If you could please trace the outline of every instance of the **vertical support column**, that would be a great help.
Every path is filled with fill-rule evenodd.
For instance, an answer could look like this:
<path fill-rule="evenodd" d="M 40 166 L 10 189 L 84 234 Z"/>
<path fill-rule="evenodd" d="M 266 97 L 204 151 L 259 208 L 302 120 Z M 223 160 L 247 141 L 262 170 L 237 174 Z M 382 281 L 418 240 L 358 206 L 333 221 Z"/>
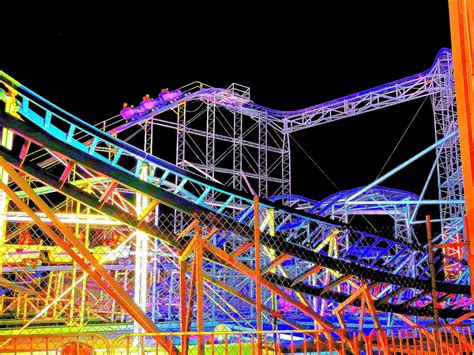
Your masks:
<path fill-rule="evenodd" d="M 153 128 L 154 126 L 152 121 L 150 120 L 146 120 L 143 125 L 144 129 L 144 152 L 145 152 L 152 155 L 153 153 Z"/>
<path fill-rule="evenodd" d="M 76 287 L 73 287 L 70 293 L 69 308 L 70 306 L 69 313 L 69 324 L 74 324 L 75 321 L 74 316 L 76 301 L 75 303 L 76 293 Z M 73 261 L 72 271 L 72 284 L 74 285 L 78 276 L 79 271 L 77 267 L 77 263 Z M 76 238 L 80 239 L 81 227 L 77 222 L 75 228 L 75 234 Z M 76 204 L 76 213 L 79 215 L 81 212 L 81 205 L 78 201 Z M 81 325 L 84 319 L 84 314 L 78 314 L 79 324 Z M 74 201 L 70 203 L 74 205 Z"/>
<path fill-rule="evenodd" d="M 177 111 L 177 134 L 176 157 L 176 165 L 180 167 L 184 168 L 185 153 L 186 141 L 186 101 L 178 106 Z"/>
<path fill-rule="evenodd" d="M 176 166 L 186 169 L 185 158 L 186 160 L 186 129 L 187 125 L 186 112 L 187 108 L 186 101 L 178 106 L 177 111 L 177 120 L 176 153 Z M 184 226 L 184 214 L 175 210 L 174 213 L 174 233 L 179 234 L 183 230 Z M 176 176 L 175 183 L 177 187 L 180 182 L 180 178 Z"/>
<path fill-rule="evenodd" d="M 5 191 L 0 191 L 0 243 L 4 244 L 6 240 L 6 228 L 7 224 L 6 219 L 6 215 L 8 207 L 8 199 L 7 195 Z M 11 89 L 12 90 L 6 93 L 5 109 L 6 113 L 16 117 L 19 117 L 17 113 L 16 95 L 17 93 L 15 90 Z M 2 128 L 1 145 L 6 148 L 10 150 L 12 149 L 13 141 L 13 132 L 5 128 Z M 0 167 L 0 179 L 4 184 L 8 184 L 8 175 L 3 168 Z"/>
<path fill-rule="evenodd" d="M 438 89 L 430 96 L 435 120 L 435 139 L 438 141 L 454 131 L 458 128 L 458 118 L 456 108 L 456 101 L 454 83 L 454 77 L 452 57 L 451 53 L 445 53 L 447 54 L 439 58 L 434 69 L 433 78 L 433 84 Z M 462 200 L 464 197 L 460 145 L 460 141 L 458 137 L 454 137 L 436 148 L 436 153 L 438 157 L 437 164 L 437 173 L 439 197 L 440 200 Z M 465 213 L 464 206 L 459 204 L 440 204 L 440 213 L 442 232 L 449 235 L 454 218 L 462 219 Z M 457 229 L 456 225 L 453 229 Z"/>
<path fill-rule="evenodd" d="M 411 230 L 409 222 L 410 218 L 409 207 L 405 206 L 400 208 L 395 208 L 393 212 L 392 217 L 394 221 L 394 235 L 397 240 L 402 241 L 406 241 L 410 243 L 412 242 L 412 237 Z"/>
<path fill-rule="evenodd" d="M 72 284 L 75 284 L 76 280 L 85 275 L 84 279 L 80 283 L 78 287 L 74 287 L 71 291 L 70 296 L 70 320 L 71 324 L 75 323 L 82 326 L 85 321 L 85 304 L 87 280 L 87 275 L 82 269 L 78 267 L 77 263 L 73 261 L 72 276 Z M 83 227 L 76 223 L 75 228 L 75 236 L 82 241 L 86 247 L 89 247 L 89 239 L 90 227 L 88 223 Z M 90 207 L 84 206 L 81 203 L 71 200 L 71 211 L 73 211 L 75 206 L 75 213 L 79 215 L 82 214 L 90 215 Z M 86 188 L 88 193 L 92 192 L 92 188 L 90 184 Z M 76 170 L 75 165 L 71 170 L 74 177 Z M 79 317 L 75 318 L 75 313 L 77 313 Z"/>
<path fill-rule="evenodd" d="M 266 114 L 258 117 L 258 131 L 259 135 L 258 142 L 258 189 L 258 195 L 266 197 L 268 192 L 268 159 L 267 155 L 268 139 L 268 126 L 267 118 Z"/>
<path fill-rule="evenodd" d="M 186 260 L 183 260 L 179 262 L 179 278 L 180 298 L 179 302 L 180 308 L 180 331 L 185 333 L 186 329 L 186 307 L 186 264 Z"/>
<path fill-rule="evenodd" d="M 148 289 L 147 285 L 148 273 L 148 236 L 144 232 L 136 231 L 135 244 L 136 244 L 135 249 L 136 250 L 135 257 L 135 269 L 134 292 L 134 301 L 143 312 L 146 313 L 147 301 L 147 295 Z M 145 208 L 146 208 L 149 202 L 147 197 L 138 193 L 136 195 L 136 212 L 138 217 Z M 140 178 L 143 180 L 147 179 L 147 166 L 141 166 Z M 134 325 L 134 333 L 144 332 L 144 330 L 135 320 Z"/>
<path fill-rule="evenodd" d="M 85 318 L 86 312 L 85 308 L 86 304 L 88 276 L 86 272 L 83 269 L 82 274 L 84 277 L 80 285 L 80 289 L 81 295 L 79 311 L 80 317 L 80 325 L 83 325 L 85 322 Z M 89 247 L 90 227 L 89 225 L 86 225 L 85 236 L 85 243 L 86 247 Z M 92 193 L 92 185 L 88 183 L 87 190 L 88 193 Z M 91 211 L 90 207 L 86 207 L 86 214 L 90 214 Z M 74 175 L 76 172 L 76 167 L 74 164 Z"/>
<path fill-rule="evenodd" d="M 281 176 L 283 181 L 281 187 L 281 194 L 284 195 L 291 194 L 291 158 L 290 141 L 290 137 L 289 133 L 283 133 L 283 142 L 282 147 L 283 151 L 282 156 L 282 172 Z"/>
<path fill-rule="evenodd" d="M 152 273 L 151 277 L 152 287 L 151 286 L 152 291 L 151 300 L 152 307 L 151 314 L 151 318 L 153 322 L 157 322 L 157 312 L 156 312 L 159 301 L 159 299 L 157 296 L 157 288 L 158 278 L 157 276 L 159 271 L 158 268 L 158 257 L 159 250 L 158 245 L 159 241 L 154 239 L 153 244 L 153 249 L 151 261 L 152 263 Z M 171 318 L 170 312 L 167 317 Z M 157 224 L 156 221 L 156 214 L 155 217 L 155 224 Z"/>
<path fill-rule="evenodd" d="M 440 326 L 439 317 L 439 307 L 437 299 L 436 282 L 436 272 L 434 263 L 434 259 L 432 237 L 432 232 L 431 219 L 429 215 L 427 215 L 426 218 L 427 241 L 428 247 L 428 251 L 429 265 L 431 280 L 431 293 L 432 299 L 433 315 L 435 327 L 435 335 L 437 338 L 434 343 L 435 347 L 435 353 L 439 354 L 438 342 L 442 341 L 439 337 Z"/>
<path fill-rule="evenodd" d="M 179 260 L 179 294 L 180 300 L 179 298 L 180 314 L 180 332 L 187 332 L 187 316 L 186 293 L 186 270 L 187 260 Z M 182 353 L 186 354 L 187 350 L 188 336 L 183 335 L 181 340 L 182 348 Z"/>
<path fill-rule="evenodd" d="M 203 244 L 201 226 L 198 224 L 195 228 L 195 257 L 194 261 L 195 263 L 196 285 L 196 315 L 197 321 L 198 343 L 198 355 L 204 354 L 204 337 L 202 333 L 204 332 L 204 292 L 203 285 L 204 287 L 203 271 L 204 273 L 203 264 Z"/>
<path fill-rule="evenodd" d="M 5 244 L 7 237 L 7 221 L 6 217 L 8 210 L 9 199 L 5 191 L 0 190 L 0 245 Z M 19 118 L 17 111 L 18 107 L 16 101 L 16 90 L 10 89 L 12 90 L 6 93 L 5 112 L 15 117 Z M 2 128 L 1 145 L 7 149 L 11 150 L 13 145 L 13 132 L 5 128 Z M 9 178 L 7 172 L 0 166 L 0 181 L 7 185 Z M 0 263 L 0 273 L 2 273 L 3 267 L 3 263 Z"/>
<path fill-rule="evenodd" d="M 147 301 L 146 297 L 149 290 L 148 285 L 148 258 L 149 238 L 145 233 L 140 236 L 137 235 L 137 243 L 139 238 L 141 243 L 140 247 L 141 257 L 140 264 L 141 262 L 141 287 L 143 287 L 142 293 L 140 297 L 143 303 L 142 304 L 138 303 L 144 312 L 146 313 Z M 151 318 L 154 323 L 156 320 L 156 280 L 158 271 L 157 266 L 159 256 L 157 252 L 159 241 L 153 241 L 152 257 L 150 261 L 152 264 L 152 275 L 151 280 L 152 284 L 151 307 L 152 314 Z M 143 123 L 144 135 L 144 145 L 143 149 L 145 153 L 153 155 L 154 129 L 153 119 L 149 119 Z M 149 202 L 148 198 L 141 196 L 140 199 L 140 213 L 148 206 Z M 153 174 L 149 169 L 144 166 L 139 177 L 143 180 L 147 180 L 149 174 Z M 147 221 L 151 219 L 146 216 Z M 139 212 L 137 209 L 137 216 Z"/>
<path fill-rule="evenodd" d="M 472 153 L 474 150 L 474 133 L 473 129 L 474 119 L 474 103 L 472 99 L 474 94 L 474 43 L 472 42 L 474 37 L 474 3 L 470 0 L 449 0 L 449 5 L 454 71 L 459 130 L 461 149 L 462 171 L 463 171 L 466 214 L 465 220 L 466 224 L 465 232 L 468 245 L 468 264 L 470 268 L 471 294 L 474 295 L 474 244 L 471 240 L 474 236 L 474 157 Z"/>
<path fill-rule="evenodd" d="M 207 175 L 213 178 L 215 177 L 215 147 L 216 113 L 216 103 L 212 102 L 207 103 L 206 116 L 206 137 L 205 142 L 206 146 L 205 167 L 206 165 L 205 171 Z M 213 200 L 214 198 L 214 190 L 207 197 Z"/>
<path fill-rule="evenodd" d="M 431 278 L 431 293 L 433 306 L 434 322 L 436 327 L 439 327 L 439 308 L 437 300 L 436 281 L 436 272 L 434 263 L 434 259 L 432 239 L 432 234 L 431 219 L 428 214 L 426 217 L 426 224 L 428 248 L 429 266 Z"/>
<path fill-rule="evenodd" d="M 6 214 L 8 210 L 8 197 L 4 191 L 0 191 L 0 242 L 2 246 L 6 241 L 6 234 L 7 230 L 6 229 L 7 225 L 6 218 Z M 8 184 L 8 175 L 4 169 L 0 168 L 0 179 L 4 184 Z M 3 134 L 9 134 L 9 131 L 3 128 Z M 3 140 L 2 141 L 2 146 L 5 146 Z"/>
<path fill-rule="evenodd" d="M 242 166 L 243 160 L 243 152 L 242 148 L 243 140 L 243 116 L 241 112 L 234 111 L 233 130 L 233 156 L 232 187 L 237 190 L 241 191 L 243 190 L 242 179 L 242 172 L 244 171 L 244 167 Z"/>
<path fill-rule="evenodd" d="M 256 313 L 256 329 L 258 333 L 262 331 L 262 298 L 261 294 L 262 290 L 261 285 L 261 268 L 260 245 L 260 234 L 259 211 L 259 200 L 258 196 L 254 196 L 254 236 L 255 258 L 255 275 L 256 291 L 255 295 Z M 257 336 L 257 352 L 259 355 L 262 354 L 262 334 L 260 333 Z"/>

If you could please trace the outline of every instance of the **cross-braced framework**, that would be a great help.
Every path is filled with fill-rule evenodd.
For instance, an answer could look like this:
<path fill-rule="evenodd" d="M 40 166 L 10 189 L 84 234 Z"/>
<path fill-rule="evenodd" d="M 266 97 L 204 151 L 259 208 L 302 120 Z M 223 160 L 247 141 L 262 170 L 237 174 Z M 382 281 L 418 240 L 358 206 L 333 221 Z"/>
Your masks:
<path fill-rule="evenodd" d="M 451 52 L 447 52 L 445 56 L 439 58 L 438 64 L 435 68 L 433 75 L 433 79 L 438 89 L 430 96 L 432 104 L 435 120 L 435 137 L 437 141 L 447 136 L 458 129 L 453 67 Z M 446 201 L 461 200 L 464 198 L 462 169 L 460 153 L 460 145 L 458 137 L 455 138 L 436 148 L 439 198 Z M 455 233 L 459 233 L 459 227 L 465 214 L 465 208 L 464 204 L 440 204 L 440 218 L 442 221 L 443 232 L 449 235 L 453 233 L 453 230 L 458 229 Z"/>
<path fill-rule="evenodd" d="M 280 125 L 271 122 L 265 111 L 249 111 L 245 107 L 250 101 L 250 89 L 241 85 L 233 84 L 225 90 L 214 90 L 202 83 L 191 84 L 190 90 L 197 86 L 201 92 L 208 92 L 203 100 L 194 101 L 190 100 L 177 108 L 176 123 L 177 138 L 176 143 L 176 165 L 190 171 L 201 173 L 208 178 L 240 191 L 245 191 L 264 196 L 287 194 L 291 192 L 290 179 L 290 150 L 288 133 L 284 131 Z M 165 121 L 156 115 L 152 122 L 163 127 L 170 127 L 170 121 Z M 205 200 L 213 200 L 213 195 L 209 194 Z"/>
<path fill-rule="evenodd" d="M 207 331 L 224 322 L 229 329 L 253 329 L 272 328 L 363 328 L 431 322 L 435 303 L 441 318 L 462 322 L 472 315 L 467 268 L 460 246 L 463 241 L 463 196 L 450 51 L 441 50 L 432 68 L 425 72 L 363 92 L 299 111 L 276 111 L 251 102 L 249 89 L 235 83 L 226 89 L 213 88 L 197 82 L 173 91 L 163 90 L 155 100 L 146 95 L 138 107 L 124 107 L 120 116 L 94 127 L 65 112 L 3 73 L 0 98 L 6 105 L 0 120 L 3 131 L 0 153 L 2 226 L 0 277 L 1 296 L 0 315 L 21 319 L 21 327 L 29 329 L 31 324 L 63 325 L 73 329 L 123 329 L 158 332 L 157 322 L 168 329 Z M 291 194 L 290 134 L 297 131 L 427 96 L 431 97 L 435 114 L 436 142 L 396 168 L 363 187 L 339 192 L 318 202 Z M 388 178 L 433 150 L 437 154 L 429 179 L 437 171 L 440 196 L 432 201 L 419 194 L 379 186 Z M 426 245 L 420 245 L 417 212 L 422 204 L 440 205 L 442 232 L 433 242 L 443 251 L 431 257 Z M 153 133 L 166 128 L 176 132 L 175 165 L 154 156 Z M 393 221 L 384 230 L 351 226 L 349 216 L 384 215 Z M 140 142 L 139 149 L 117 138 L 128 134 L 128 139 Z M 177 350 L 162 337 L 155 339 L 169 351 Z M 433 264 L 443 266 L 433 282 Z"/>
<path fill-rule="evenodd" d="M 111 121 L 109 131 L 118 132 L 134 126 L 135 122 L 150 120 L 163 127 L 176 129 L 176 165 L 193 172 L 197 172 L 226 186 L 267 197 L 291 195 L 291 161 L 290 138 L 291 133 L 417 99 L 430 96 L 433 106 L 436 142 L 457 130 L 457 120 L 451 51 L 443 49 L 439 53 L 432 67 L 425 72 L 362 92 L 301 110 L 291 111 L 279 111 L 260 106 L 251 101 L 249 89 L 233 83 L 228 89 L 216 89 L 201 83 L 194 83 L 181 89 L 183 104 L 178 100 L 168 108 L 176 111 L 176 119 L 163 117 L 167 107 L 160 107 L 154 111 L 137 113 L 130 122 Z M 436 160 L 433 165 L 437 173 L 439 197 L 440 221 L 445 239 L 461 238 L 464 213 L 462 175 L 458 135 L 436 147 Z M 425 187 L 417 203 L 406 205 L 403 211 L 398 211 L 395 219 L 396 239 L 405 234 L 408 242 L 412 242 L 411 238 L 414 219 L 424 198 Z M 203 198 L 208 202 L 223 203 L 216 200 L 212 191 Z M 459 248 L 451 248 L 450 252 L 459 254 Z M 352 197 L 346 196 L 352 203 L 356 203 Z M 426 180 L 432 179 L 432 171 Z"/>
<path fill-rule="evenodd" d="M 180 89 L 181 99 L 146 112 L 137 112 L 132 119 L 108 121 L 105 129 L 113 133 L 124 131 L 143 121 L 151 120 L 158 125 L 176 130 L 176 165 L 190 171 L 198 173 L 240 191 L 252 192 L 267 197 L 291 194 L 291 163 L 290 134 L 299 131 L 413 100 L 430 97 L 433 105 L 435 132 L 435 141 L 439 140 L 453 132 L 457 132 L 457 117 L 451 51 L 444 49 L 439 52 L 432 67 L 425 72 L 365 91 L 301 110 L 289 111 L 279 111 L 260 106 L 251 101 L 249 88 L 234 84 L 226 89 L 216 89 L 201 83 L 194 83 Z M 438 180 L 439 200 L 449 203 L 440 203 L 440 217 L 443 229 L 447 233 L 460 226 L 464 211 L 463 204 L 448 201 L 463 201 L 462 173 L 458 135 L 436 147 L 437 159 L 435 163 Z M 204 198 L 210 202 L 215 198 L 211 193 Z M 165 116 L 169 110 L 176 112 L 175 116 Z"/>

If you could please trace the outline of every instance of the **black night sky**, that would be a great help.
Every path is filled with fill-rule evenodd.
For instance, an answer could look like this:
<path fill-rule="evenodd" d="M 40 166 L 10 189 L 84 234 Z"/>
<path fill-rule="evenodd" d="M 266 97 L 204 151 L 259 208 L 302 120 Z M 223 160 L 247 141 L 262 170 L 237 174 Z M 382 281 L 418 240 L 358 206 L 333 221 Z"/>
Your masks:
<path fill-rule="evenodd" d="M 118 114 L 123 102 L 138 103 L 145 93 L 156 94 L 163 87 L 174 89 L 196 80 L 218 87 L 226 87 L 234 81 L 250 87 L 255 103 L 278 109 L 303 108 L 385 83 L 429 69 L 440 47 L 450 47 L 448 5 L 447 0 L 413 1 L 386 2 L 346 2 L 334 1 L 280 4 L 276 2 L 247 4 L 239 2 L 222 2 L 218 5 L 200 2 L 190 6 L 180 2 L 170 6 L 135 3 L 126 6 L 116 5 L 103 9 L 70 6 L 51 9 L 27 9 L 35 16 L 32 22 L 15 19 L 15 27 L 4 26 L 0 62 L 0 68 L 24 84 L 65 109 L 89 122 L 94 123 Z M 413 102 L 297 133 L 293 136 L 341 190 L 368 184 L 376 177 L 423 101 Z M 337 190 L 297 146 L 293 144 L 293 193 L 319 199 Z M 430 100 L 427 100 L 404 139 L 386 167 L 387 171 L 433 142 L 433 119 Z M 432 161 L 432 155 L 389 181 L 384 185 L 419 193 Z"/>

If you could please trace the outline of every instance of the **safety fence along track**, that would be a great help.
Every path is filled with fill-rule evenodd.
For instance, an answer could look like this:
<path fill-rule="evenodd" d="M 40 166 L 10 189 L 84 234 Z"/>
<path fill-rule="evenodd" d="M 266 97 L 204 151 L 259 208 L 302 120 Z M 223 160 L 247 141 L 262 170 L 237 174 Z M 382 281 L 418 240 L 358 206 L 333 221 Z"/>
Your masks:
<path fill-rule="evenodd" d="M 96 334 L 40 335 L 18 335 L 14 337 L 4 336 L 0 337 L 0 353 L 23 354 L 40 353 L 85 355 L 92 354 L 116 355 L 124 354 L 165 354 L 167 350 L 156 341 L 156 336 L 164 336 L 170 344 L 175 345 L 178 351 L 183 351 L 183 343 L 187 343 L 187 354 L 241 354 L 400 354 L 470 354 L 474 351 L 471 329 L 466 326 L 447 326 L 436 329 L 430 328 L 396 329 L 390 330 L 375 329 L 366 333 L 357 330 L 347 331 L 338 330 L 328 331 L 314 331 L 307 330 L 293 331 L 231 332 L 227 331 L 215 332 L 189 333 L 131 334 L 119 335 L 113 339 Z M 203 338 L 203 344 L 199 350 L 197 338 Z M 260 335 L 262 339 L 260 351 L 257 339 Z"/>

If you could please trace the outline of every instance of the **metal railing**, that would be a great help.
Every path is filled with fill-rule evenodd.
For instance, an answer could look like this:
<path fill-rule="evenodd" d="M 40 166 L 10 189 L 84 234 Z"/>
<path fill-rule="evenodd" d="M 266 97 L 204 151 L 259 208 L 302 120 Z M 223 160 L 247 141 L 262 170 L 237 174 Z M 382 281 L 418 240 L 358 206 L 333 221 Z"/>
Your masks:
<path fill-rule="evenodd" d="M 84 355 L 89 353 L 92 354 L 110 355 L 111 343 L 105 336 L 98 334 L 91 334 L 85 333 L 83 334 L 30 334 L 4 335 L 0 336 L 0 353 L 15 354 L 69 354 Z"/>
<path fill-rule="evenodd" d="M 181 354 L 339 354 L 470 354 L 474 351 L 471 326 L 451 326 L 447 325 L 436 329 L 420 327 L 397 329 L 374 329 L 368 333 L 357 330 L 336 329 L 328 331 L 317 330 L 257 331 L 237 331 L 191 332 L 185 333 L 179 332 L 152 334 L 127 334 L 107 337 L 99 334 L 79 334 L 13 335 L 0 337 L 0 353 L 19 354 L 103 354 L 107 355 L 150 354 L 166 354 L 165 350 L 156 340 L 157 335 L 165 337 Z M 261 349 L 257 346 L 259 337 L 261 341 Z"/>
<path fill-rule="evenodd" d="M 313 330 L 296 331 L 230 332 L 178 333 L 159 334 L 166 336 L 182 353 L 193 354 L 321 354 L 469 354 L 473 352 L 471 327 L 467 326 L 444 326 L 437 329 L 429 329 L 422 327 L 403 329 L 374 329 L 369 334 L 356 330 L 345 330 L 337 329 L 329 331 Z M 128 354 L 132 352 L 142 354 L 155 354 L 162 353 L 163 349 L 154 341 L 153 334 L 127 334 L 119 337 L 111 344 L 111 354 Z M 262 340 L 262 348 L 257 348 L 257 342 L 260 336 Z"/>

